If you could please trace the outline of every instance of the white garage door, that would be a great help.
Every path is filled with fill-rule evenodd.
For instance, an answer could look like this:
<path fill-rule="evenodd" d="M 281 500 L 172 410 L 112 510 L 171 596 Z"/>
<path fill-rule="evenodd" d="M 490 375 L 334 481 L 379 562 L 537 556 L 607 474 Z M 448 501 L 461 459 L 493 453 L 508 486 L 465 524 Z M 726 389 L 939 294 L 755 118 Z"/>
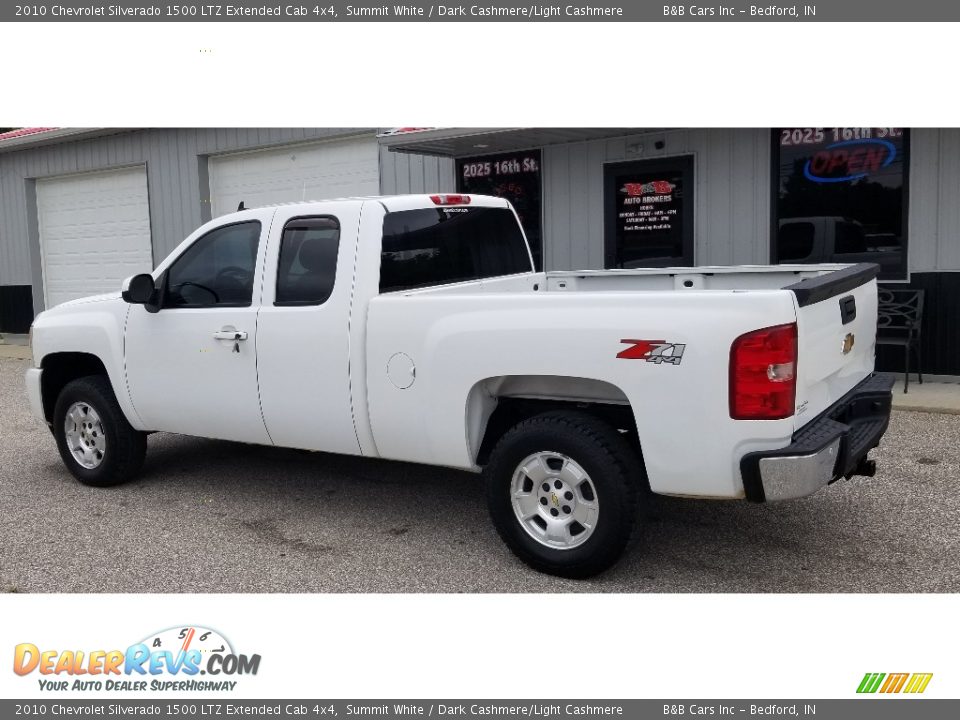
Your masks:
<path fill-rule="evenodd" d="M 124 278 L 142 272 L 148 272 L 153 268 L 146 173 L 144 166 L 127 169 L 38 180 L 36 186 L 39 232 L 46 308 L 72 299 L 101 293 L 119 291 Z"/>
<path fill-rule="evenodd" d="M 241 201 L 249 208 L 288 202 L 379 194 L 379 174 L 378 145 L 373 135 L 355 138 L 305 145 L 288 146 L 277 149 L 210 157 L 208 165 L 213 217 L 235 211 Z"/>

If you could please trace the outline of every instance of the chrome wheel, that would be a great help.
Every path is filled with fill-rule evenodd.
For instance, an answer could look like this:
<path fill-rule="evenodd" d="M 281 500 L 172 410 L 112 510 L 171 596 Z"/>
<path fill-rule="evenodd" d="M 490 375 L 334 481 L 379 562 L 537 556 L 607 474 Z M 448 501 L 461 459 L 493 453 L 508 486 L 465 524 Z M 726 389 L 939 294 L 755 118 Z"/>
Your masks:
<path fill-rule="evenodd" d="M 580 465 L 566 455 L 547 451 L 542 451 L 525 457 L 514 472 L 511 484 L 511 502 L 517 519 L 528 534 L 544 546 L 562 550 L 574 548 L 584 543 L 592 534 L 596 527 L 599 511 L 599 504 L 593 482 Z"/>
<path fill-rule="evenodd" d="M 67 411 L 64 422 L 65 437 L 67 446 L 74 459 L 84 468 L 91 470 L 97 468 L 103 461 L 106 450 L 106 439 L 101 419 L 95 409 L 87 403 L 78 402 L 72 404 Z"/>

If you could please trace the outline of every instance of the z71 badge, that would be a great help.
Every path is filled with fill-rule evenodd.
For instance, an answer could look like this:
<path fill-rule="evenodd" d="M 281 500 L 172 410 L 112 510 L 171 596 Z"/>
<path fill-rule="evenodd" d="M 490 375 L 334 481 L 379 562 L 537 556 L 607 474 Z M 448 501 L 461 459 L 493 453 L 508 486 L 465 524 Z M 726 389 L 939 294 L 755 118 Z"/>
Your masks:
<path fill-rule="evenodd" d="M 666 363 L 677 365 L 681 363 L 685 348 L 685 344 L 671 343 L 661 340 L 648 340 L 622 339 L 620 343 L 632 345 L 618 353 L 616 357 L 622 359 L 640 359 L 657 364 Z"/>

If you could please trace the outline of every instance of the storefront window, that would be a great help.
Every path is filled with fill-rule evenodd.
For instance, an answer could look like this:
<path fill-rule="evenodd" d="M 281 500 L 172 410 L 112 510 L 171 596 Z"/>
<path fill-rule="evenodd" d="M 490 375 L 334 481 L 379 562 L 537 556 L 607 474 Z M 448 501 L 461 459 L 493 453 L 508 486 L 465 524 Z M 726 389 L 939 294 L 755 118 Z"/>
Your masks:
<path fill-rule="evenodd" d="M 505 198 L 511 202 L 516 210 L 531 248 L 536 269 L 542 271 L 542 217 L 541 150 L 526 151 L 458 159 L 457 164 L 458 192 L 482 194 Z"/>
<path fill-rule="evenodd" d="M 606 266 L 618 268 L 680 266 L 693 265 L 693 157 L 684 156 L 606 165 L 605 171 Z"/>
<path fill-rule="evenodd" d="M 773 263 L 874 262 L 881 266 L 881 279 L 904 279 L 907 274 L 906 202 L 907 198 L 908 131 L 900 128 L 787 128 L 774 130 L 774 149 L 776 196 Z"/>

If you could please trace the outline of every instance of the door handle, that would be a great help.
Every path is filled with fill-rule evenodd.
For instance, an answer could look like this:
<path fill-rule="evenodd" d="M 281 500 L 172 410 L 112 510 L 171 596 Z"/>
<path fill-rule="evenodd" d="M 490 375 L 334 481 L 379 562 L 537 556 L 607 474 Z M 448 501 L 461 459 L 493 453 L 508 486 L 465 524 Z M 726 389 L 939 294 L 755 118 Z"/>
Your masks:
<path fill-rule="evenodd" d="M 240 353 L 240 342 L 247 340 L 248 335 L 247 332 L 237 330 L 233 328 L 227 327 L 213 333 L 213 337 L 217 340 L 233 341 L 233 353 Z"/>
<path fill-rule="evenodd" d="M 248 332 L 233 330 L 223 329 L 213 333 L 214 339 L 238 342 L 247 340 L 248 336 Z"/>

